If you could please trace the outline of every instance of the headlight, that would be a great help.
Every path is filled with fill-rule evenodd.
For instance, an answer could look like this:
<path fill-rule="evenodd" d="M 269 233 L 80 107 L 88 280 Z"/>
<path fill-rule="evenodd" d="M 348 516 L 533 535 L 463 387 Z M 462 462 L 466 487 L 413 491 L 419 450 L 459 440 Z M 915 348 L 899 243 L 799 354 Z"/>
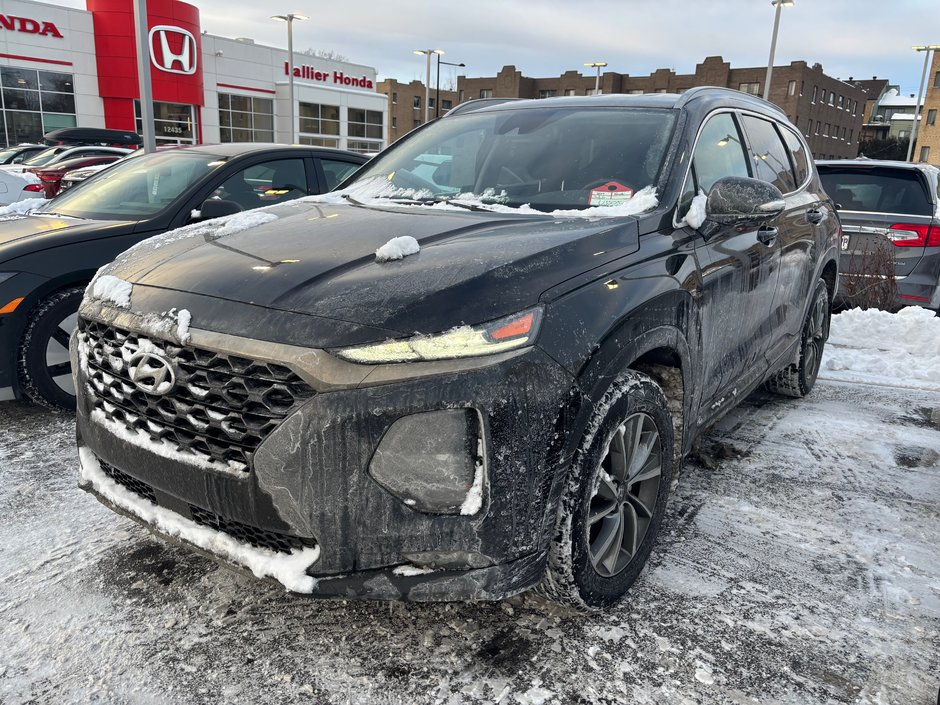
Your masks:
<path fill-rule="evenodd" d="M 395 340 L 355 347 L 335 350 L 335 354 L 342 358 L 353 362 L 367 364 L 438 360 L 489 355 L 525 346 L 534 342 L 542 317 L 542 309 L 537 307 L 488 323 L 477 326 L 463 326 L 435 335 L 417 336 L 404 340 Z"/>

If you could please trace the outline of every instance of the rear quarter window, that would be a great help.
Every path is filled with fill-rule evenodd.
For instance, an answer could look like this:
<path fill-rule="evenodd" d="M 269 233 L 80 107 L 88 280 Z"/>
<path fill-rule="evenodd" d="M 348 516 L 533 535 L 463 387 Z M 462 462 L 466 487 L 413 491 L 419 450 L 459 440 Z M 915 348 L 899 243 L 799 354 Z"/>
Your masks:
<path fill-rule="evenodd" d="M 883 168 L 879 167 L 860 169 L 822 166 L 819 170 L 824 189 L 840 210 L 930 216 L 933 212 L 932 201 L 923 178 L 919 173 L 913 170 Z"/>

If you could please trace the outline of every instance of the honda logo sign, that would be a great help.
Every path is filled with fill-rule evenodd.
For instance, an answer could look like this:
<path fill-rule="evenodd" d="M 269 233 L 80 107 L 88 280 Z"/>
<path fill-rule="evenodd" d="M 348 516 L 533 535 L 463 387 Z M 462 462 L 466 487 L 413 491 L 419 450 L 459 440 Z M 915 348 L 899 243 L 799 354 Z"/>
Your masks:
<path fill-rule="evenodd" d="M 160 25 L 152 28 L 149 33 L 149 42 L 151 61 L 156 68 L 165 72 L 189 75 L 196 73 L 197 63 L 197 49 L 196 40 L 192 33 L 178 27 L 165 25 Z"/>

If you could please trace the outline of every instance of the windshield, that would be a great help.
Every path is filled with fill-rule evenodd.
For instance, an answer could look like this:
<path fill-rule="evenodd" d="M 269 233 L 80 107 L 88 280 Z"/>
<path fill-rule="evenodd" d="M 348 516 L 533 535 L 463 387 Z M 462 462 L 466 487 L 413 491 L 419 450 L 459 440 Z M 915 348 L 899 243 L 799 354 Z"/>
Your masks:
<path fill-rule="evenodd" d="M 456 200 L 530 207 L 545 211 L 625 204 L 637 192 L 656 183 L 675 120 L 674 111 L 638 108 L 582 107 L 532 107 L 445 117 L 367 164 L 353 182 L 353 195 L 424 201 Z"/>
<path fill-rule="evenodd" d="M 51 161 L 54 157 L 66 148 L 62 146 L 57 146 L 55 147 L 50 147 L 39 152 L 21 163 L 25 166 L 42 166 Z"/>
<path fill-rule="evenodd" d="M 37 212 L 51 212 L 74 217 L 115 220 L 138 220 L 151 217 L 166 208 L 204 176 L 225 163 L 224 158 L 200 152 L 188 153 L 182 150 L 150 154 L 115 163 L 92 178 L 63 193 L 53 201 L 39 208 Z"/>

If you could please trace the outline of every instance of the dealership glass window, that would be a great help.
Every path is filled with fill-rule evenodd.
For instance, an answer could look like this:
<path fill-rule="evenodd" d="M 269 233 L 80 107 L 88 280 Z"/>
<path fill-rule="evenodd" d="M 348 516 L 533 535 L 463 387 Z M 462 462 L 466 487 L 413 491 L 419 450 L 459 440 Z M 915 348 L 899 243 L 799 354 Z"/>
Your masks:
<path fill-rule="evenodd" d="M 44 133 L 63 127 L 74 127 L 76 123 L 73 78 L 71 74 L 12 67 L 0 67 L 0 93 L 3 117 L 0 127 L 0 139 L 5 144 L 41 141 Z"/>
<path fill-rule="evenodd" d="M 348 108 L 348 136 L 353 137 L 376 139 L 381 140 L 383 136 L 383 112 L 360 109 Z"/>
<path fill-rule="evenodd" d="M 224 143 L 231 142 L 274 142 L 273 117 L 273 99 L 231 94 L 219 94 L 220 141 Z"/>
<path fill-rule="evenodd" d="M 301 135 L 299 138 L 299 144 L 306 145 L 336 148 L 339 146 L 339 142 L 338 138 L 314 137 Z"/>
<path fill-rule="evenodd" d="M 350 139 L 347 144 L 347 148 L 352 151 L 367 154 L 379 153 L 382 149 L 382 142 L 378 141 L 356 140 Z"/>
<path fill-rule="evenodd" d="M 339 106 L 307 103 L 300 102 L 299 106 L 300 126 L 300 133 L 324 135 L 340 135 L 340 119 Z"/>
<path fill-rule="evenodd" d="M 155 135 L 157 144 L 193 144 L 197 141 L 194 130 L 193 109 L 191 105 L 162 102 L 154 101 L 153 106 Z M 135 99 L 136 128 L 138 133 L 143 133 L 140 110 L 140 102 Z"/>

